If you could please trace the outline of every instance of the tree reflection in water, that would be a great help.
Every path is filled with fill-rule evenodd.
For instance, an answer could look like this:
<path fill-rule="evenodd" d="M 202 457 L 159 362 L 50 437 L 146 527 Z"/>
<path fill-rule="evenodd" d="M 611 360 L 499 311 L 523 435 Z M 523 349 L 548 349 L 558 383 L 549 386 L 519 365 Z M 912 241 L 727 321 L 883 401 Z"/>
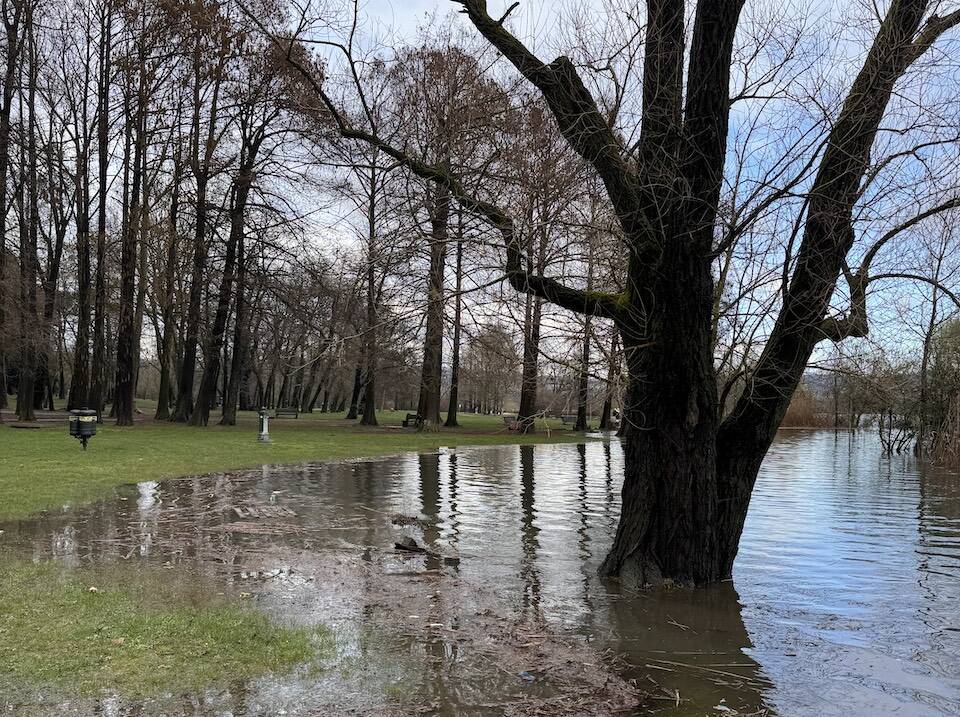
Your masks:
<path fill-rule="evenodd" d="M 770 706 L 782 714 L 874 715 L 897 709 L 916 715 L 960 712 L 960 636 L 955 619 L 960 587 L 960 484 L 955 475 L 918 467 L 910 456 L 879 461 L 869 436 L 791 431 L 776 441 L 761 473 L 735 571 L 736 582 L 696 591 L 670 589 L 632 594 L 596 577 L 596 568 L 612 537 L 618 515 L 622 457 L 618 443 L 474 448 L 384 460 L 286 467 L 129 487 L 109 501 L 0 526 L 3 555 L 58 560 L 67 567 L 123 564 L 164 569 L 171 578 L 188 582 L 199 573 L 229 589 L 255 592 L 260 608 L 295 621 L 333 621 L 342 653 L 376 666 L 382 684 L 408 679 L 411 688 L 449 705 L 463 704 L 502 689 L 504 683 L 454 680 L 455 667 L 469 660 L 454 632 L 487 608 L 533 620 L 625 656 L 628 676 L 682 697 L 681 713 L 706 714 L 719 704 L 745 712 Z M 417 592 L 409 613 L 437 627 L 432 638 L 385 645 L 368 640 L 395 585 L 389 571 L 414 577 Z M 270 695 L 283 694 L 288 704 L 310 704 L 344 689 L 342 681 L 284 678 L 269 683 Z M 235 686 L 215 700 L 195 695 L 199 715 L 225 709 L 237 715 L 265 696 L 265 685 Z M 433 558 L 394 556 L 391 545 L 405 533 L 441 555 L 460 554 L 458 566 Z M 238 530 L 234 506 L 289 508 L 290 517 L 247 521 L 249 530 Z M 336 574 L 337 561 L 359 560 L 365 555 L 372 571 L 350 580 Z M 358 674 L 349 689 L 375 691 L 376 671 Z M 391 520 L 398 513 L 420 522 L 399 527 Z M 410 657 L 413 671 L 397 666 L 397 653 Z M 278 568 L 289 569 L 282 579 L 263 578 Z"/>

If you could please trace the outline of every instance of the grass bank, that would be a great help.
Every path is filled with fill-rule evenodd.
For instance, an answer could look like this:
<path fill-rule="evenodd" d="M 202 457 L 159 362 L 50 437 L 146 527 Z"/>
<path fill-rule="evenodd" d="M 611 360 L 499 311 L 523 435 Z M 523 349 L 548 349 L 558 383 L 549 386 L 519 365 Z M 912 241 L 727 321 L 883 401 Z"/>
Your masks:
<path fill-rule="evenodd" d="M 67 434 L 66 426 L 29 430 L 0 426 L 0 520 L 23 518 L 37 512 L 107 497 L 116 486 L 128 483 L 254 467 L 267 463 L 290 463 L 378 456 L 407 451 L 427 451 L 442 446 L 454 446 L 575 441 L 583 438 L 554 424 L 543 424 L 535 435 L 523 436 L 507 432 L 500 416 L 461 416 L 462 427 L 432 431 L 398 430 L 405 412 L 380 412 L 381 428 L 366 428 L 342 420 L 342 414 L 303 414 L 297 419 L 271 420 L 271 444 L 256 443 L 256 414 L 244 413 L 233 427 L 216 426 L 219 417 L 215 413 L 208 428 L 149 422 L 127 428 L 117 428 L 108 421 L 101 427 L 85 453 Z"/>
<path fill-rule="evenodd" d="M 169 576 L 129 570 L 124 575 L 89 569 L 67 572 L 55 566 L 17 562 L 0 564 L 0 681 L 9 680 L 22 691 L 38 690 L 71 696 L 92 696 L 108 691 L 131 697 L 147 697 L 162 690 L 187 691 L 263 674 L 286 671 L 330 652 L 332 636 L 325 628 L 285 628 L 272 623 L 267 616 L 215 596 L 215 589 L 168 580 Z"/>

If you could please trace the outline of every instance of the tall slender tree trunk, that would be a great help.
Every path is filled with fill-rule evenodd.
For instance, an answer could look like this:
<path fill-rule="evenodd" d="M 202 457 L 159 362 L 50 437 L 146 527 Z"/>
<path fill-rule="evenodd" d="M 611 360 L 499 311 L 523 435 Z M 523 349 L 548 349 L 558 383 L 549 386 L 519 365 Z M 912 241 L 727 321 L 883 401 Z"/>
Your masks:
<path fill-rule="evenodd" d="M 157 408 L 155 414 L 155 420 L 168 420 L 170 416 L 170 406 L 173 395 L 171 383 L 171 375 L 174 369 L 173 362 L 174 357 L 173 348 L 175 327 L 174 316 L 174 298 L 176 275 L 178 260 L 178 218 L 180 198 L 181 163 L 179 157 L 175 152 L 173 163 L 171 194 L 168 223 L 166 260 L 164 266 L 162 315 L 163 331 L 160 349 L 159 365 L 160 379 Z"/>
<path fill-rule="evenodd" d="M 37 244 L 39 224 L 39 201 L 37 181 L 36 104 L 36 90 L 38 73 L 35 31 L 33 20 L 33 2 L 28 2 L 25 16 L 28 50 L 27 95 L 27 122 L 26 181 L 21 183 L 21 198 L 26 184 L 26 197 L 21 200 L 20 259 L 21 266 L 20 277 L 21 318 L 20 324 L 21 357 L 19 369 L 18 394 L 18 416 L 21 421 L 35 421 L 34 406 L 35 378 L 37 366 L 38 333 L 37 328 Z"/>
<path fill-rule="evenodd" d="M 228 385 L 224 398 L 221 425 L 236 425 L 237 409 L 246 359 L 246 332 L 247 314 L 245 293 L 246 273 L 246 258 L 243 233 L 241 232 L 237 244 L 237 268 L 233 348 Z"/>
<path fill-rule="evenodd" d="M 523 432 L 530 432 L 534 430 L 535 426 L 534 420 L 538 412 L 537 406 L 539 383 L 538 367 L 542 309 L 542 299 L 527 293 L 525 305 L 524 336 L 522 358 L 520 399 L 518 413 L 518 424 Z"/>
<path fill-rule="evenodd" d="M 193 414 L 190 421 L 193 425 L 204 426 L 208 424 L 210 411 L 215 400 L 220 364 L 220 360 L 226 329 L 233 285 L 235 278 L 237 248 L 245 228 L 245 211 L 250 188 L 253 180 L 253 167 L 259 142 L 247 148 L 247 155 L 240 167 L 234 182 L 230 215 L 230 232 L 227 243 L 224 268 L 219 289 L 214 320 L 205 354 L 207 358 L 201 380 L 196 409 Z"/>
<path fill-rule="evenodd" d="M 91 266 L 89 211 L 90 194 L 89 185 L 89 161 L 85 150 L 89 145 L 85 138 L 87 132 L 86 118 L 84 118 L 84 139 L 78 141 L 84 142 L 83 150 L 77 155 L 76 199 L 77 263 L 78 281 L 77 312 L 77 328 L 72 377 L 68 405 L 68 409 L 78 409 L 86 406 L 90 385 Z"/>
<path fill-rule="evenodd" d="M 588 431 L 589 376 L 590 351 L 592 316 L 588 314 L 584 318 L 584 331 L 580 369 L 578 379 L 578 402 L 576 423 L 574 429 L 576 431 Z M 588 252 L 587 291 L 593 291 L 594 239 L 591 235 Z"/>
<path fill-rule="evenodd" d="M 542 298 L 529 292 L 525 296 L 524 337 L 521 376 L 521 389 L 518 414 L 518 425 L 523 432 L 532 432 L 535 428 L 535 418 L 538 413 L 539 373 L 538 366 L 542 316 Z M 537 266 L 538 272 L 542 273 L 546 264 L 547 232 L 541 227 L 536 248 L 531 241 L 527 248 L 527 261 Z M 534 219 L 530 217 L 531 225 Z"/>
<path fill-rule="evenodd" d="M 360 421 L 361 425 L 374 426 L 378 424 L 376 413 L 376 380 L 378 368 L 378 354 L 377 331 L 378 315 L 377 304 L 376 265 L 377 255 L 376 212 L 378 192 L 378 180 L 376 162 L 371 162 L 367 217 L 368 221 L 366 283 L 366 313 L 367 325 L 364 340 L 365 371 L 364 382 L 364 410 Z"/>
<path fill-rule="evenodd" d="M 138 251 L 138 274 L 140 280 L 137 286 L 137 291 L 135 321 L 134 374 L 133 386 L 135 399 L 139 381 L 141 365 L 140 356 L 147 296 L 148 251 L 149 211 L 150 204 L 149 197 L 151 186 L 148 181 L 146 144 L 141 160 L 143 164 L 141 176 L 142 194 L 139 227 L 140 245 Z M 134 412 L 136 411 L 134 401 Z"/>
<path fill-rule="evenodd" d="M 591 332 L 591 318 L 588 314 L 584 321 L 584 333 L 580 366 L 578 378 L 578 391 L 577 416 L 574 431 L 588 431 L 589 375 L 590 350 Z"/>
<path fill-rule="evenodd" d="M 69 222 L 63 207 L 63 187 L 58 181 L 54 167 L 62 167 L 62 156 L 50 143 L 47 148 L 48 179 L 47 194 L 51 201 L 52 227 L 52 242 L 48 238 L 47 247 L 46 268 L 42 276 L 43 298 L 43 306 L 39 328 L 39 344 L 37 374 L 35 390 L 35 407 L 39 409 L 46 407 L 55 411 L 54 394 L 54 373 L 51 369 L 54 354 L 60 357 L 59 347 L 60 341 L 53 338 L 53 327 L 56 309 L 64 245 Z"/>
<path fill-rule="evenodd" d="M 201 138 L 202 93 L 201 86 L 209 70 L 204 68 L 202 40 L 199 31 L 195 39 L 193 58 L 193 101 L 192 136 L 193 150 L 190 163 L 196 183 L 195 226 L 186 334 L 183 349 L 183 359 L 178 385 L 178 394 L 175 410 L 171 420 L 184 423 L 190 420 L 194 410 L 193 394 L 200 332 L 203 286 L 205 277 L 207 247 L 206 239 L 207 192 L 210 173 L 210 164 L 216 143 L 216 132 L 220 85 L 225 52 L 223 48 L 214 80 L 205 140 Z"/>
<path fill-rule="evenodd" d="M 4 225 L 0 227 L 0 409 L 6 408 L 8 404 L 7 394 L 6 357 L 6 304 L 7 299 L 6 294 L 6 231 L 5 222 L 0 222 Z M 6 214 L 5 189 L 0 185 L 0 214 Z"/>
<path fill-rule="evenodd" d="M 94 326 L 90 393 L 87 403 L 88 407 L 97 411 L 98 420 L 102 420 L 107 352 L 105 328 L 106 318 L 106 280 L 107 268 L 106 249 L 107 195 L 108 189 L 107 176 L 109 164 L 108 130 L 109 126 L 109 94 L 111 75 L 111 61 L 112 11 L 110 3 L 104 3 L 98 69 L 97 149 L 98 157 L 98 190 L 97 264 L 95 281 Z"/>
<path fill-rule="evenodd" d="M 308 403 L 306 409 L 309 412 L 313 412 L 322 392 L 325 398 L 328 392 L 327 389 L 330 378 L 329 362 L 326 362 L 323 369 L 318 370 L 320 376 L 315 385 L 314 389 L 308 398 Z M 321 412 L 325 412 L 326 406 L 326 400 L 324 400 Z"/>
<path fill-rule="evenodd" d="M 350 400 L 349 410 L 346 417 L 347 420 L 357 420 L 359 413 L 359 402 L 362 386 L 362 367 L 358 364 L 355 369 L 353 387 Z"/>
<path fill-rule="evenodd" d="M 441 422 L 440 403 L 442 376 L 442 352 L 444 313 L 444 272 L 448 237 L 450 202 L 449 190 L 443 184 L 434 188 L 434 196 L 430 216 L 431 229 L 430 250 L 430 264 L 428 278 L 428 298 L 421 382 L 420 409 L 424 427 L 439 426 Z"/>
<path fill-rule="evenodd" d="M 460 354 L 462 311 L 463 245 L 463 220 L 462 209 L 458 208 L 457 239 L 455 267 L 455 294 L 453 340 L 451 362 L 451 380 L 446 425 L 448 427 L 458 427 L 459 386 L 460 378 Z"/>
<path fill-rule="evenodd" d="M 918 406 L 919 421 L 917 439 L 915 446 L 915 454 L 922 458 L 926 450 L 927 431 L 930 418 L 929 401 L 929 363 L 938 320 L 938 288 L 935 284 L 932 289 L 932 302 L 931 311 L 924 337 L 920 371 L 920 390 Z M 939 275 L 939 265 L 937 273 Z"/>
<path fill-rule="evenodd" d="M 193 389 L 195 378 L 201 316 L 203 284 L 205 273 L 206 259 L 205 226 L 206 220 L 206 180 L 198 178 L 196 218 L 196 225 L 193 242 L 193 254 L 187 317 L 187 327 L 183 347 L 183 358 L 178 381 L 178 392 L 176 404 L 171 420 L 184 423 L 190 420 L 194 410 Z"/>
<path fill-rule="evenodd" d="M 10 119 L 14 95 L 17 87 L 17 70 L 22 45 L 21 30 L 21 22 L 24 3 L 17 3 L 12 5 L 13 15 L 4 17 L 6 44 L 6 53 L 0 110 L 0 409 L 7 407 L 6 356 L 5 335 L 8 331 L 7 320 L 6 272 L 7 248 L 7 219 L 10 203 L 7 197 L 10 151 Z"/>
<path fill-rule="evenodd" d="M 132 176 L 129 192 L 129 208 L 123 232 L 121 256 L 120 308 L 117 341 L 117 361 L 114 406 L 115 419 L 118 426 L 133 426 L 134 399 L 137 371 L 139 361 L 137 327 L 140 302 L 135 294 L 138 256 L 138 237 L 142 230 L 142 219 L 141 214 L 144 210 L 141 199 L 145 180 L 143 166 L 146 141 L 146 114 L 145 59 L 142 49 L 139 60 L 139 75 L 135 98 L 135 109 L 131 115 L 128 109 L 128 121 L 132 118 L 134 125 L 134 140 L 132 164 Z"/>
<path fill-rule="evenodd" d="M 610 429 L 612 422 L 612 418 L 613 404 L 615 392 L 618 360 L 618 336 L 615 331 L 611 342 L 605 391 L 605 397 L 599 427 L 602 432 Z"/>

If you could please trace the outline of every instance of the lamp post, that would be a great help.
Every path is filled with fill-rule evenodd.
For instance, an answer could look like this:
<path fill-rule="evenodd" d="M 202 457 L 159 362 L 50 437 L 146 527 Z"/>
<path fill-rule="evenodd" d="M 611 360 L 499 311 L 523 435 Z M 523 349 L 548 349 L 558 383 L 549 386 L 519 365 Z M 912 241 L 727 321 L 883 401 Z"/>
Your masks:
<path fill-rule="evenodd" d="M 96 435 L 97 427 L 97 412 L 89 409 L 70 410 L 69 425 L 69 434 L 80 441 L 84 450 L 86 450 L 89 439 Z"/>
<path fill-rule="evenodd" d="M 269 426 L 268 428 L 269 419 L 266 407 L 262 407 L 258 412 L 259 422 L 258 442 L 263 443 L 270 443 L 272 442 L 269 436 Z"/>

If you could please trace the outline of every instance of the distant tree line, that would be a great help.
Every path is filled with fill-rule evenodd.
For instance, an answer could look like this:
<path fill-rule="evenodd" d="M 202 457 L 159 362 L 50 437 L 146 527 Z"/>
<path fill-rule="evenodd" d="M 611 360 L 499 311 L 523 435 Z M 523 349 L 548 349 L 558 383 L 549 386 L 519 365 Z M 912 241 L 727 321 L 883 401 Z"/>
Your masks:
<path fill-rule="evenodd" d="M 592 342 L 610 343 L 609 333 L 545 311 L 541 298 L 503 292 L 488 229 L 432 183 L 421 181 L 376 149 L 345 141 L 333 130 L 329 115 L 304 96 L 273 44 L 248 21 L 246 13 L 274 17 L 278 6 L 265 3 L 87 0 L 60 3 L 8 0 L 3 6 L 6 31 L 4 102 L 0 112 L 0 235 L 0 408 L 15 395 L 19 420 L 30 421 L 38 409 L 93 407 L 122 426 L 133 422 L 136 397 L 156 399 L 155 419 L 205 425 L 218 408 L 221 424 L 235 424 L 237 412 L 265 405 L 333 412 L 374 425 L 378 406 L 422 413 L 425 425 L 457 425 L 457 410 L 484 412 L 518 411 L 530 421 L 547 412 L 573 412 L 600 413 L 610 377 L 606 361 L 583 350 Z M 494 176 L 504 192 L 526 207 L 525 242 L 536 265 L 580 262 L 616 239 L 598 213 L 597 188 L 583 183 L 584 166 L 565 151 L 562 138 L 534 98 L 509 99 L 502 82 L 484 77 L 483 56 L 447 23 L 423 33 L 420 42 L 399 48 L 389 64 L 373 56 L 362 77 L 374 87 L 375 101 L 350 108 L 358 120 L 386 136 L 399 137 L 474 181 Z M 588 393 L 568 381 L 560 397 L 540 375 L 551 354 L 564 375 L 592 376 Z M 583 240 L 570 246 L 567 227 L 591 212 L 590 222 L 575 232 Z M 542 336 L 544 322 L 553 318 L 552 336 Z"/>

